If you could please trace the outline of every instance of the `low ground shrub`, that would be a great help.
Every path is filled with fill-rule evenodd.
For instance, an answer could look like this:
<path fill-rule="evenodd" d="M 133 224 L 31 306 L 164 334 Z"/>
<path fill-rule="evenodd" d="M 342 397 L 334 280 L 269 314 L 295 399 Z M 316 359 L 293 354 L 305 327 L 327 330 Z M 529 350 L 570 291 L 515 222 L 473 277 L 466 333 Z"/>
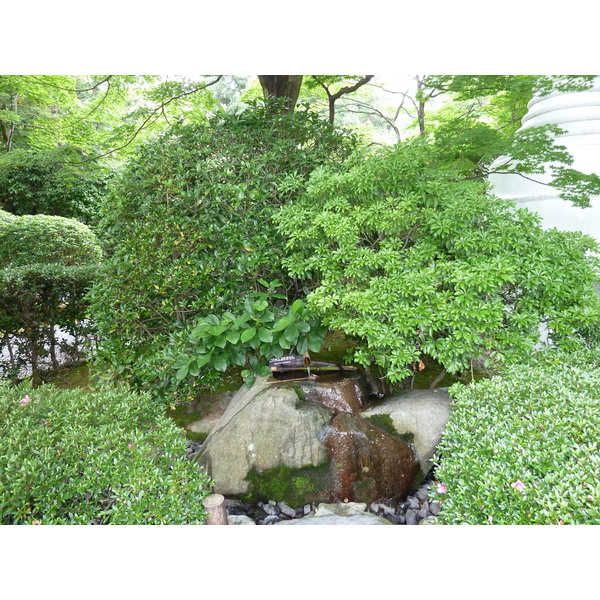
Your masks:
<path fill-rule="evenodd" d="M 456 384 L 449 389 L 454 401 L 451 417 L 438 448 L 438 467 L 435 475 L 447 490 L 443 493 L 433 492 L 442 501 L 441 522 L 447 524 L 600 524 L 600 403 L 600 352 L 594 351 L 566 354 L 552 351 L 544 353 L 533 364 L 510 367 L 501 375 L 469 385 Z"/>
<path fill-rule="evenodd" d="M 2 439 L 0 450 L 0 524 L 201 524 L 206 516 L 200 500 L 209 493 L 210 480 L 197 464 L 185 458 L 185 435 L 146 394 L 129 394 L 124 390 L 105 389 L 99 393 L 87 394 L 81 390 L 64 390 L 48 385 L 32 390 L 23 384 L 14 388 L 3 382 L 0 386 L 0 435 Z"/>

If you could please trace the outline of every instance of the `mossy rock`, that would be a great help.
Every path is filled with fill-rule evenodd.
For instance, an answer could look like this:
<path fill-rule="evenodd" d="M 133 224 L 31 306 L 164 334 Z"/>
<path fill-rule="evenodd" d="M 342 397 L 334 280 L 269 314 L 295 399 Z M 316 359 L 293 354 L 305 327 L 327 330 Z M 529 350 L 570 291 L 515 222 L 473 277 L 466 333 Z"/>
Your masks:
<path fill-rule="evenodd" d="M 320 465 L 292 468 L 283 465 L 261 472 L 252 470 L 246 478 L 250 485 L 250 491 L 242 496 L 241 500 L 253 502 L 273 500 L 282 501 L 292 507 L 296 507 L 315 502 L 321 502 L 323 498 L 323 491 L 331 488 L 331 469 L 329 461 Z"/>
<path fill-rule="evenodd" d="M 384 431 L 390 435 L 407 443 L 414 443 L 414 434 L 409 432 L 402 433 L 398 432 L 394 425 L 393 421 L 390 415 L 385 414 L 376 414 L 365 417 L 365 420 Z"/>

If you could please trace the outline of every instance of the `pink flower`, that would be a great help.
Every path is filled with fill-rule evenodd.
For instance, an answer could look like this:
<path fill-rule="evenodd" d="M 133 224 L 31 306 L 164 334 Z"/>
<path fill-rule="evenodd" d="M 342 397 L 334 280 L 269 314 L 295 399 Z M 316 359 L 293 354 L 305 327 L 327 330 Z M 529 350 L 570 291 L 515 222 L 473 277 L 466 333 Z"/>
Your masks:
<path fill-rule="evenodd" d="M 50 424 L 49 421 L 45 421 L 44 424 L 45 426 L 46 424 L 46 426 Z"/>
<path fill-rule="evenodd" d="M 446 485 L 442 483 L 438 483 L 437 488 L 437 492 L 440 494 L 442 494 L 446 492 L 447 491 L 447 487 Z"/>
<path fill-rule="evenodd" d="M 129 443 L 128 446 L 130 448 L 132 448 L 133 447 L 131 443 Z"/>
<path fill-rule="evenodd" d="M 32 401 L 31 400 L 29 396 L 27 395 L 20 401 L 20 405 L 22 406 L 27 404 Z"/>
<path fill-rule="evenodd" d="M 525 484 L 519 480 L 518 480 L 515 482 L 510 484 L 513 488 L 520 491 L 524 491 L 525 489 Z"/>

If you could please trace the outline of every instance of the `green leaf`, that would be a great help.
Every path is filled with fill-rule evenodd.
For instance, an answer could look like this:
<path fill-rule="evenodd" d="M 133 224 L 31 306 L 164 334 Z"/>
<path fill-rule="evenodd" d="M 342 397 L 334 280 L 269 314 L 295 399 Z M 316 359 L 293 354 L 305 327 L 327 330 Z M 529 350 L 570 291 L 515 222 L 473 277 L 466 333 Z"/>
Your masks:
<path fill-rule="evenodd" d="M 303 307 L 304 303 L 301 299 L 298 299 L 292 304 L 291 309 L 292 313 L 296 313 Z"/>
<path fill-rule="evenodd" d="M 268 304 L 269 303 L 265 300 L 258 300 L 253 303 L 253 305 L 254 309 L 258 312 L 262 312 L 263 311 L 267 308 Z"/>
<path fill-rule="evenodd" d="M 245 343 L 252 339 L 256 334 L 256 329 L 252 327 L 249 328 L 244 330 L 241 335 L 241 343 Z"/>
<path fill-rule="evenodd" d="M 224 335 L 220 335 L 214 343 L 217 347 L 223 348 L 226 346 L 228 339 L 227 335 L 222 334 Z"/>
<path fill-rule="evenodd" d="M 295 343 L 299 334 L 299 330 L 295 323 L 293 323 L 287 327 L 284 332 L 284 336 L 287 340 L 293 344 L 294 343 Z"/>
<path fill-rule="evenodd" d="M 217 356 L 213 363 L 213 367 L 218 371 L 223 372 L 227 370 L 228 364 L 226 357 L 222 355 L 218 355 L 220 356 Z"/>
<path fill-rule="evenodd" d="M 275 324 L 273 328 L 273 331 L 280 331 L 285 329 L 291 324 L 295 321 L 295 319 L 294 315 L 288 315 L 278 320 Z"/>
<path fill-rule="evenodd" d="M 186 364 L 179 369 L 176 374 L 176 380 L 181 381 L 187 376 L 189 368 L 189 364 Z"/>
<path fill-rule="evenodd" d="M 186 355 L 187 356 L 182 356 L 175 361 L 172 366 L 175 369 L 179 369 L 185 365 L 189 364 L 190 360 L 190 358 Z"/>
<path fill-rule="evenodd" d="M 273 332 L 270 330 L 263 327 L 262 327 L 258 329 L 258 338 L 263 342 L 269 343 L 273 341 Z"/>
<path fill-rule="evenodd" d="M 233 330 L 228 332 L 226 337 L 228 341 L 232 344 L 237 344 L 240 338 L 240 332 L 237 330 Z"/>

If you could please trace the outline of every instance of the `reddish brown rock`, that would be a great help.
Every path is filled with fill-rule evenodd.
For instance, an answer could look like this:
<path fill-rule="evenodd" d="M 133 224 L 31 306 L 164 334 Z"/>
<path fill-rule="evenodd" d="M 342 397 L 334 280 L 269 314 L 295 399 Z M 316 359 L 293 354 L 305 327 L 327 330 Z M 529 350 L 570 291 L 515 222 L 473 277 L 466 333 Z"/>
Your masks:
<path fill-rule="evenodd" d="M 413 449 L 406 442 L 394 437 L 354 414 L 340 413 L 331 422 L 332 430 L 326 438 L 326 444 L 332 459 L 332 470 L 333 480 L 332 501 L 371 502 L 378 499 L 403 498 L 407 495 L 419 470 L 419 465 Z"/>

